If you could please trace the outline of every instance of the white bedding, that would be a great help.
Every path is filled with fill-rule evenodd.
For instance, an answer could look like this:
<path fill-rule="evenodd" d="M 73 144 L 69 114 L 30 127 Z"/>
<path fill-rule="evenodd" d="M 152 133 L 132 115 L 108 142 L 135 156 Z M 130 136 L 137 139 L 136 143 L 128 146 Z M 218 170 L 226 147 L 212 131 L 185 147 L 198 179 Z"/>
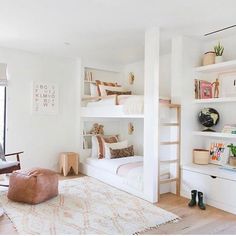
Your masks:
<path fill-rule="evenodd" d="M 141 156 L 136 156 L 132 157 L 128 157 L 112 159 L 106 159 L 86 158 L 84 162 L 90 165 L 104 170 L 109 172 L 113 174 L 117 174 L 117 171 L 120 166 L 124 164 L 136 162 L 141 161 L 143 161 L 143 157 Z"/>
<path fill-rule="evenodd" d="M 117 100 L 118 104 L 116 104 L 116 100 L 115 96 L 109 96 L 105 99 L 102 99 L 98 101 L 89 102 L 87 103 L 87 107 L 92 107 L 109 106 L 122 105 L 123 107 L 123 112 L 126 114 L 142 114 L 144 110 L 144 97 L 141 95 L 119 95 L 118 97 L 117 95 Z"/>
<path fill-rule="evenodd" d="M 123 165 L 131 163 L 139 162 L 143 162 L 143 156 L 136 156 L 132 157 L 129 157 L 113 159 L 105 159 L 87 158 L 85 159 L 85 163 L 92 166 L 103 170 L 111 173 L 115 175 L 117 175 L 119 168 Z M 123 183 L 140 191 L 144 190 L 143 189 L 143 165 L 137 167 L 132 169 L 128 172 L 126 176 L 122 176 L 123 180 Z M 161 175 L 161 179 L 168 178 L 169 167 L 165 165 L 161 165 L 160 173 L 162 176 Z"/>

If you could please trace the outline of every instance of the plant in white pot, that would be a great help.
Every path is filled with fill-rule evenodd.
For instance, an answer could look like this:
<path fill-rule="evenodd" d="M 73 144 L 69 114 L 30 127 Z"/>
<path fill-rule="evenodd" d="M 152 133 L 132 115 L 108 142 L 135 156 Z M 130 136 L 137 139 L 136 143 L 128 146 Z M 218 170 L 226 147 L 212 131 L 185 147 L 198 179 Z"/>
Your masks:
<path fill-rule="evenodd" d="M 214 50 L 216 55 L 215 59 L 215 63 L 218 63 L 223 62 L 223 56 L 224 48 L 220 43 L 220 41 L 215 47 L 214 45 Z"/>
<path fill-rule="evenodd" d="M 230 151 L 232 155 L 230 155 L 229 160 L 229 164 L 233 166 L 236 166 L 236 146 L 232 144 L 229 144 L 231 145 L 226 146 L 230 148 Z"/>

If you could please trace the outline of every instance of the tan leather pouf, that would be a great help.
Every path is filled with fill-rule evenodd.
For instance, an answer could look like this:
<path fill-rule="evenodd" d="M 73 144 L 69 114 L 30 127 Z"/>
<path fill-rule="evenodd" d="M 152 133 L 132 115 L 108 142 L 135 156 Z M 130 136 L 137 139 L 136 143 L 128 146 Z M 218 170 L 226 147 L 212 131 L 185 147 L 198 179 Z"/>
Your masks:
<path fill-rule="evenodd" d="M 52 198 L 58 195 L 58 175 L 53 171 L 46 169 L 35 168 L 28 171 L 18 171 L 11 173 L 9 181 L 8 198 L 13 201 L 22 202 L 30 204 L 37 204 L 43 202 Z"/>

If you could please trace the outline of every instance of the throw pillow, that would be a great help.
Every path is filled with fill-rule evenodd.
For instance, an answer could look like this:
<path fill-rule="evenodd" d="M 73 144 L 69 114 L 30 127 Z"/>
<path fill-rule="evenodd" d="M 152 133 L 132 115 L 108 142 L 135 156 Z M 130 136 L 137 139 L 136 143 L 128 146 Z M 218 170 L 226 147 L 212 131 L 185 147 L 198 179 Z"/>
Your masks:
<path fill-rule="evenodd" d="M 114 149 L 110 148 L 111 159 L 118 158 L 127 157 L 134 156 L 134 152 L 133 145 L 130 146 L 126 148 L 120 149 Z"/>

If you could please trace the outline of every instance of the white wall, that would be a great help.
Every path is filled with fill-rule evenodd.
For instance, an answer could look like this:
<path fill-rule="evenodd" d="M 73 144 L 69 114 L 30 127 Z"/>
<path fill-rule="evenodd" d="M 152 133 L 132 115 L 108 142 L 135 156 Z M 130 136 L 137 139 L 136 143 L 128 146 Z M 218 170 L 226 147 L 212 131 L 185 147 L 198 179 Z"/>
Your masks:
<path fill-rule="evenodd" d="M 165 97 L 171 97 L 171 54 L 165 54 L 160 56 L 160 67 L 159 65 L 160 71 L 160 79 L 159 90 L 160 96 Z"/>
<path fill-rule="evenodd" d="M 135 63 L 125 65 L 123 69 L 123 83 L 125 87 L 132 91 L 133 94 L 137 94 L 142 95 L 144 94 L 144 61 L 142 60 L 143 61 L 133 62 Z M 134 82 L 131 86 L 128 82 L 128 80 L 129 74 L 131 72 L 134 74 L 135 78 Z"/>
<path fill-rule="evenodd" d="M 204 52 L 210 51 L 214 51 L 214 46 L 218 44 L 219 41 L 222 45 L 223 45 L 225 49 L 224 50 L 223 56 L 225 61 L 229 60 L 233 60 L 236 59 L 236 47 L 235 49 L 236 34 L 228 36 L 229 37 L 223 37 L 221 36 L 223 35 L 219 34 L 218 38 L 213 40 L 208 40 L 204 42 L 202 42 L 203 48 L 204 48 Z"/>
<path fill-rule="evenodd" d="M 139 61 L 134 63 L 126 65 L 123 70 L 124 74 L 123 78 L 124 80 L 123 84 L 128 88 L 135 94 L 144 94 L 144 61 Z M 160 69 L 159 74 L 160 72 L 160 88 L 159 86 L 160 92 L 160 96 L 165 97 L 170 97 L 171 95 L 171 54 L 163 54 L 165 55 L 160 55 L 160 66 L 159 64 Z M 130 72 L 133 72 L 135 76 L 135 80 L 133 85 L 129 85 L 128 82 L 128 76 Z"/>
<path fill-rule="evenodd" d="M 7 125 L 6 152 L 24 151 L 22 158 L 22 168 L 39 167 L 44 167 L 57 170 L 58 154 L 63 151 L 75 151 L 75 122 L 76 116 L 75 105 L 75 98 L 76 88 L 75 84 L 76 76 L 76 61 L 69 59 L 52 58 L 29 53 L 17 50 L 13 50 L 0 48 L 0 62 L 7 63 L 9 76 L 9 85 L 7 89 Z M 31 115 L 31 81 L 43 81 L 55 83 L 59 86 L 59 115 Z"/>

